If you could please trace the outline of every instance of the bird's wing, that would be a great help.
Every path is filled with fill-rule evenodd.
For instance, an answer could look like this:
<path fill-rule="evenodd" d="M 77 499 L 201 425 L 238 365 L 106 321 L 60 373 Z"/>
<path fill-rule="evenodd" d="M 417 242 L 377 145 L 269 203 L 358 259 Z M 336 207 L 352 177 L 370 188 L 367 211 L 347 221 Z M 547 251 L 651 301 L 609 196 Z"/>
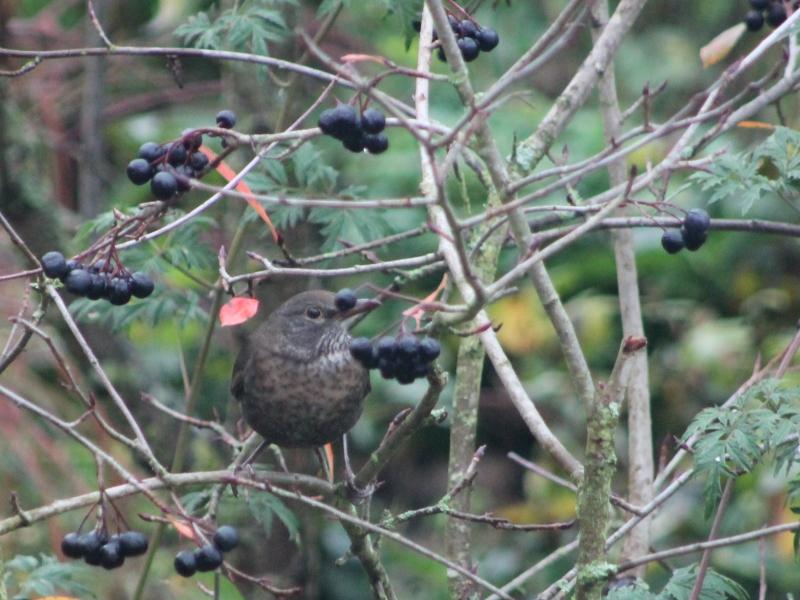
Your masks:
<path fill-rule="evenodd" d="M 230 391 L 235 398 L 240 399 L 244 392 L 244 379 L 245 367 L 250 355 L 247 342 L 240 352 L 235 362 L 231 378 Z"/>

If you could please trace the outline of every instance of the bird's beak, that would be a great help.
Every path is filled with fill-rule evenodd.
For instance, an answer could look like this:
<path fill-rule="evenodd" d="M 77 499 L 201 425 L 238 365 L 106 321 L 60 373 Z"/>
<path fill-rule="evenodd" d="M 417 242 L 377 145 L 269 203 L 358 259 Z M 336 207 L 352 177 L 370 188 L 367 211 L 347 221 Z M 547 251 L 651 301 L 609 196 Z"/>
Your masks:
<path fill-rule="evenodd" d="M 382 305 L 377 300 L 367 299 L 359 299 L 354 307 L 347 311 L 340 313 L 341 317 L 347 324 L 348 328 L 353 326 L 359 319 L 354 318 L 369 312 Z"/>

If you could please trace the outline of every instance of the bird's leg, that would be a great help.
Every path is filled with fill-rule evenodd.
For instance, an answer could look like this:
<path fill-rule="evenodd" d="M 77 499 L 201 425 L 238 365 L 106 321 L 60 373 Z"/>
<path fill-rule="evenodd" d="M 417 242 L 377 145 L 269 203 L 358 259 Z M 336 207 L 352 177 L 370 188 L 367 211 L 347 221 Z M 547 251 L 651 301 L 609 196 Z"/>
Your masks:
<path fill-rule="evenodd" d="M 289 471 L 288 467 L 286 463 L 283 455 L 280 449 L 276 444 L 271 448 L 275 456 L 284 472 L 288 473 Z"/>
<path fill-rule="evenodd" d="M 240 465 L 236 467 L 236 470 L 243 469 L 251 466 L 257 457 L 269 444 L 266 440 L 262 440 L 261 442 L 249 457 Z"/>
<path fill-rule="evenodd" d="M 374 483 L 370 483 L 364 488 L 359 488 L 356 484 L 355 479 L 355 475 L 352 470 L 350 463 L 347 438 L 347 434 L 343 434 L 343 441 L 344 469 L 344 487 L 350 501 L 355 505 L 360 505 L 374 493 L 377 488 Z"/>
<path fill-rule="evenodd" d="M 321 465 L 323 472 L 325 478 L 332 483 L 333 479 L 329 466 L 328 458 L 325 453 L 324 447 L 319 446 L 315 446 L 314 451 Z"/>

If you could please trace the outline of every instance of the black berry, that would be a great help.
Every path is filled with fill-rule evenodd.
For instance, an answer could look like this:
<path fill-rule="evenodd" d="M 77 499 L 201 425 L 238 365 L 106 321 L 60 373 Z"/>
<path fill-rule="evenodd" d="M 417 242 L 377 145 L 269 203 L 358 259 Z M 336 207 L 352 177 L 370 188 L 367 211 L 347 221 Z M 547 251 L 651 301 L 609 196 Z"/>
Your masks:
<path fill-rule="evenodd" d="M 80 535 L 75 532 L 68 533 L 62 540 L 61 545 L 62 554 L 70 558 L 81 558 L 83 555 L 83 550 L 79 541 Z"/>
<path fill-rule="evenodd" d="M 137 272 L 132 275 L 129 282 L 131 294 L 138 298 L 145 298 L 151 295 L 154 290 L 154 284 L 149 275 L 143 272 Z"/>
<path fill-rule="evenodd" d="M 138 152 L 138 157 L 151 163 L 162 157 L 166 151 L 163 147 L 153 142 L 147 142 L 141 146 Z"/>
<path fill-rule="evenodd" d="M 107 289 L 107 285 L 108 281 L 107 276 L 103 273 L 90 273 L 92 284 L 85 296 L 91 300 L 97 300 L 105 296 Z"/>
<path fill-rule="evenodd" d="M 217 126 L 221 128 L 230 129 L 234 127 L 236 123 L 236 116 L 232 111 L 228 110 L 221 110 L 216 116 L 216 122 Z"/>
<path fill-rule="evenodd" d="M 397 373 L 397 366 L 394 360 L 386 359 L 380 359 L 378 364 L 378 368 L 380 373 L 383 378 L 388 379 L 392 379 L 396 377 Z"/>
<path fill-rule="evenodd" d="M 184 164 L 188 155 L 187 149 L 182 144 L 174 143 L 168 153 L 167 160 L 170 165 L 174 167 L 177 167 Z"/>
<path fill-rule="evenodd" d="M 123 277 L 118 277 L 113 279 L 108 283 L 106 296 L 111 304 L 119 306 L 126 304 L 130 301 L 131 295 L 130 286 L 127 279 Z"/>
<path fill-rule="evenodd" d="M 706 233 L 710 225 L 711 221 L 709 214 L 704 209 L 691 209 L 685 219 L 684 224 L 689 233 L 696 234 Z"/>
<path fill-rule="evenodd" d="M 369 134 L 363 136 L 363 144 L 368 152 L 375 155 L 380 154 L 387 150 L 389 146 L 389 141 L 387 137 L 383 132 L 375 135 Z"/>
<path fill-rule="evenodd" d="M 156 174 L 151 181 L 151 191 L 156 198 L 162 200 L 168 200 L 178 192 L 178 183 L 174 176 L 170 173 L 163 171 Z"/>
<path fill-rule="evenodd" d="M 688 231 L 684 225 L 679 229 L 686 249 L 693 252 L 699 249 L 705 242 L 707 238 L 707 233 L 703 232 L 700 234 L 693 234 Z"/>
<path fill-rule="evenodd" d="M 385 115 L 380 110 L 373 108 L 369 108 L 361 115 L 361 126 L 364 132 L 368 134 L 377 134 L 384 130 L 386 122 Z"/>
<path fill-rule="evenodd" d="M 146 159 L 138 158 L 130 162 L 127 167 L 127 175 L 130 181 L 136 185 L 142 185 L 151 179 L 154 173 L 150 164 Z"/>
<path fill-rule="evenodd" d="M 496 31 L 490 28 L 480 27 L 477 35 L 475 39 L 478 44 L 480 50 L 484 52 L 491 52 L 499 43 L 499 37 Z"/>
<path fill-rule="evenodd" d="M 148 539 L 146 535 L 137 531 L 128 531 L 119 535 L 118 542 L 122 554 L 126 557 L 133 557 L 142 555 L 146 553 L 148 548 Z"/>
<path fill-rule="evenodd" d="M 221 552 L 229 552 L 238 546 L 240 540 L 238 531 L 234 527 L 227 525 L 219 527 L 213 537 L 213 545 Z"/>
<path fill-rule="evenodd" d="M 398 357 L 401 359 L 409 362 L 415 358 L 418 354 L 419 344 L 416 338 L 412 336 L 404 336 L 399 341 L 397 345 L 398 349 Z"/>
<path fill-rule="evenodd" d="M 402 369 L 397 372 L 396 376 L 396 380 L 402 385 L 406 385 L 410 384 L 414 382 L 416 378 L 413 370 L 407 369 Z"/>
<path fill-rule="evenodd" d="M 448 15 L 448 21 L 452 30 L 457 36 L 461 36 L 461 22 L 452 15 Z"/>
<path fill-rule="evenodd" d="M 183 145 L 188 152 L 194 152 L 199 149 L 203 142 L 203 138 L 202 134 L 190 129 L 182 132 L 181 137 L 183 141 Z"/>
<path fill-rule="evenodd" d="M 346 138 L 342 140 L 343 147 L 348 150 L 355 153 L 362 153 L 365 147 L 364 142 L 364 137 L 366 136 L 361 135 L 355 136 Z"/>
<path fill-rule="evenodd" d="M 43 271 L 46 277 L 53 279 L 58 278 L 60 279 L 67 276 L 69 272 L 67 262 L 64 257 L 60 252 L 53 251 L 45 254 L 41 260 Z"/>
<path fill-rule="evenodd" d="M 176 572 L 183 577 L 190 577 L 196 573 L 197 569 L 195 554 L 194 552 L 184 550 L 179 552 L 174 559 L 174 567 Z"/>
<path fill-rule="evenodd" d="M 79 537 L 78 544 L 85 562 L 93 566 L 99 566 L 101 559 L 101 548 L 105 545 L 108 540 L 107 535 L 101 532 L 90 532 Z"/>
<path fill-rule="evenodd" d="M 746 14 L 744 19 L 747 29 L 754 32 L 758 31 L 762 28 L 764 24 L 764 20 L 763 13 L 758 10 L 749 10 Z"/>
<path fill-rule="evenodd" d="M 347 312 L 356 306 L 357 302 L 357 298 L 354 292 L 349 287 L 341 290 L 336 294 L 334 302 L 337 309 L 341 312 Z"/>
<path fill-rule="evenodd" d="M 413 362 L 412 365 L 412 371 L 413 375 L 417 378 L 423 378 L 427 376 L 429 369 L 429 363 L 425 362 Z"/>
<path fill-rule="evenodd" d="M 474 38 L 478 37 L 479 29 L 472 21 L 468 20 L 461 21 L 461 32 L 463 37 Z"/>
<path fill-rule="evenodd" d="M 191 189 L 190 179 L 196 175 L 193 169 L 187 165 L 181 165 L 176 168 L 173 174 L 176 180 L 179 193 L 180 192 L 185 192 Z"/>
<path fill-rule="evenodd" d="M 210 161 L 207 155 L 201 152 L 195 152 L 191 157 L 189 165 L 195 172 L 199 173 L 205 169 L 208 165 Z"/>
<path fill-rule="evenodd" d="M 442 46 L 440 46 L 437 50 L 437 56 L 439 60 L 446 63 L 447 61 L 446 55 Z"/>
<path fill-rule="evenodd" d="M 441 349 L 440 343 L 435 338 L 425 338 L 419 342 L 419 356 L 422 361 L 426 363 L 430 363 L 440 355 Z"/>
<path fill-rule="evenodd" d="M 118 540 L 114 540 L 104 545 L 100 550 L 100 565 L 107 570 L 111 570 L 120 567 L 124 563 L 125 557 L 120 548 Z"/>
<path fill-rule="evenodd" d="M 356 111 L 353 107 L 347 104 L 341 104 L 335 108 L 324 111 L 319 117 L 318 124 L 322 132 L 339 140 L 351 139 L 361 133 L 360 120 Z"/>
<path fill-rule="evenodd" d="M 72 293 L 78 295 L 86 295 L 92 287 L 92 279 L 90 274 L 85 269 L 73 269 L 67 276 L 64 282 L 67 290 Z"/>
<path fill-rule="evenodd" d="M 222 553 L 214 545 L 206 545 L 194 551 L 195 560 L 197 571 L 204 572 L 212 571 L 219 567 L 223 561 Z"/>
<path fill-rule="evenodd" d="M 753 9 L 757 10 L 762 11 L 768 8 L 770 4 L 770 0 L 750 0 L 750 5 Z"/>
<path fill-rule="evenodd" d="M 396 340 L 391 337 L 383 337 L 377 342 L 376 346 L 377 354 L 380 359 L 389 359 L 393 360 L 397 355 L 398 351 L 398 346 Z"/>
<path fill-rule="evenodd" d="M 479 56 L 480 50 L 478 42 L 471 38 L 460 38 L 457 43 L 460 51 L 465 62 L 472 62 Z"/>
<path fill-rule="evenodd" d="M 350 354 L 366 368 L 372 368 L 372 362 L 373 350 L 371 341 L 365 337 L 360 337 L 351 341 L 350 346 Z"/>
<path fill-rule="evenodd" d="M 768 8 L 766 16 L 766 23 L 772 27 L 777 27 L 783 23 L 787 19 L 786 9 L 782 3 L 773 3 Z"/>
<path fill-rule="evenodd" d="M 675 254 L 684 248 L 685 244 L 681 232 L 675 229 L 671 229 L 664 232 L 661 239 L 662 246 L 667 253 L 671 254 Z"/>

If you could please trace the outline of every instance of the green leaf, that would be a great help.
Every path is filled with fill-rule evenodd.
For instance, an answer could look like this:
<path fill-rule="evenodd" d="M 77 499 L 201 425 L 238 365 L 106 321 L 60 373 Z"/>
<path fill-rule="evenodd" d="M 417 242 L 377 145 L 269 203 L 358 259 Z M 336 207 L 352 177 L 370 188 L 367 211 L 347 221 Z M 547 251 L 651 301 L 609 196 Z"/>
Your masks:
<path fill-rule="evenodd" d="M 748 595 L 745 589 L 733 580 L 718 573 L 711 568 L 707 569 L 701 590 L 699 600 L 726 600 L 730 598 L 737 600 L 748 600 Z M 658 595 L 656 600 L 688 600 L 697 578 L 698 564 L 675 570 L 671 578 Z"/>
<path fill-rule="evenodd" d="M 250 492 L 248 505 L 254 517 L 264 528 L 266 535 L 270 535 L 273 517 L 277 517 L 282 522 L 288 531 L 290 539 L 296 542 L 299 540 L 299 524 L 295 515 L 279 498 L 266 492 Z"/>
<path fill-rule="evenodd" d="M 19 589 L 18 598 L 29 598 L 32 592 L 39 596 L 53 595 L 58 589 L 72 595 L 84 598 L 95 596 L 91 589 L 74 580 L 75 577 L 86 574 L 88 570 L 82 563 L 60 563 L 55 556 L 42 554 L 37 558 L 30 556 L 17 556 L 5 563 L 6 569 L 15 569 L 27 574 Z M 15 577 L 15 581 L 21 579 Z"/>
<path fill-rule="evenodd" d="M 335 10 L 340 3 L 345 8 L 350 4 L 350 0 L 323 0 L 319 7 L 317 11 L 316 18 L 321 19 Z"/>
<path fill-rule="evenodd" d="M 322 225 L 321 231 L 326 240 L 322 247 L 323 252 L 330 251 L 341 245 L 339 240 L 345 240 L 352 244 L 359 244 L 377 239 L 389 234 L 391 230 L 384 217 L 384 211 L 380 210 L 350 209 L 318 209 L 310 210 L 309 217 L 310 221 Z"/>
<path fill-rule="evenodd" d="M 292 155 L 292 160 L 294 167 L 294 174 L 300 188 L 310 188 L 325 192 L 330 192 L 333 188 L 336 182 L 338 175 L 337 171 L 323 162 L 320 154 L 310 143 L 306 143 L 298 148 Z"/>
<path fill-rule="evenodd" d="M 211 489 L 205 489 L 199 491 L 187 493 L 180 498 L 182 504 L 188 513 L 191 514 L 196 512 L 206 506 L 211 497 Z"/>
<path fill-rule="evenodd" d="M 609 591 L 606 600 L 655 600 L 656 596 L 650 591 L 646 583 L 640 580 L 636 580 L 634 585 L 628 585 L 617 587 L 612 587 Z"/>

